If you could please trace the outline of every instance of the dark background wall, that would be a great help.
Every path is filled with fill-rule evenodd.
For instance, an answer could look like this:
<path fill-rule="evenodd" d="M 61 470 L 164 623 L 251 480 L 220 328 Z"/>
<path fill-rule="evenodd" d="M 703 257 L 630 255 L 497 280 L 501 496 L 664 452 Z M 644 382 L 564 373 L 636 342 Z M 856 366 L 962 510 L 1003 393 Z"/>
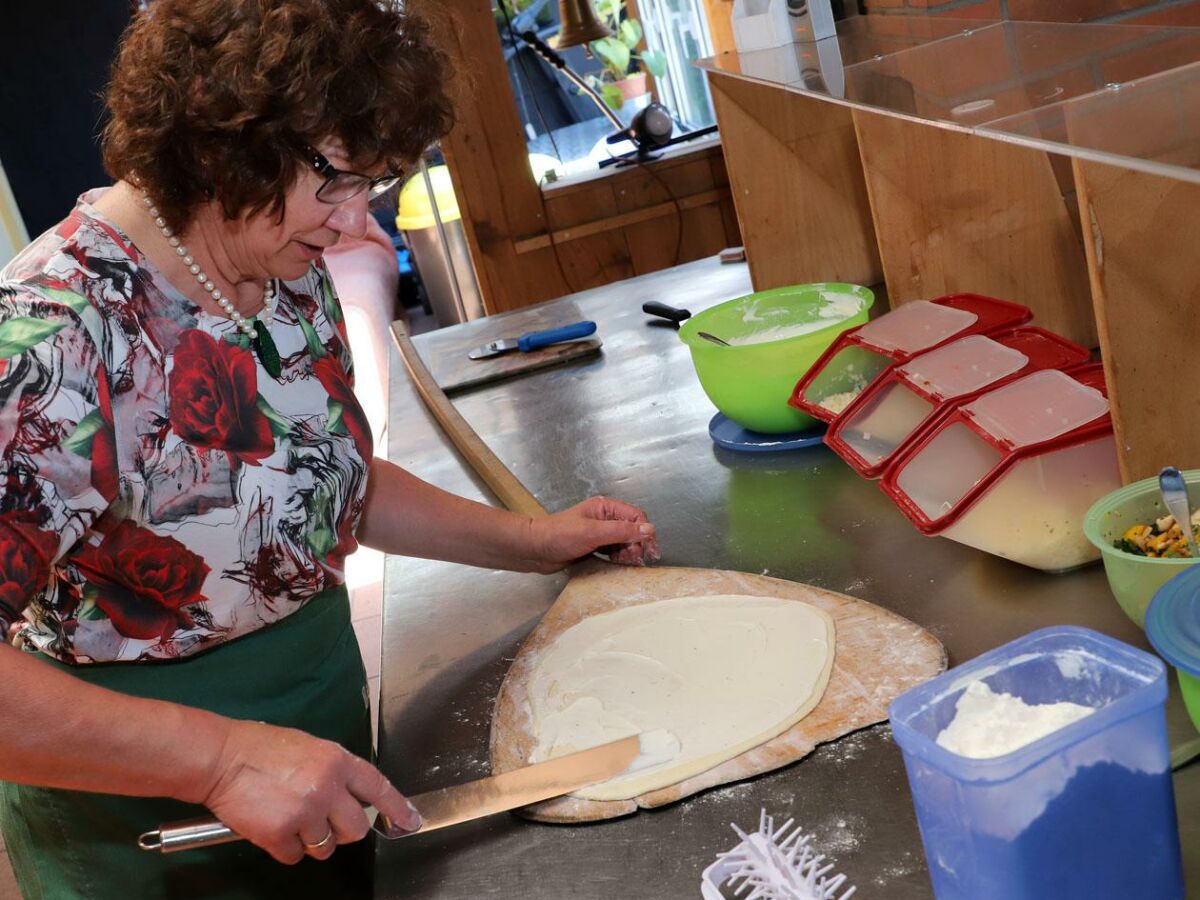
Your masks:
<path fill-rule="evenodd" d="M 103 125 L 102 93 L 120 34 L 132 16 L 129 0 L 0 0 L 0 158 L 31 238 L 61 220 L 84 190 L 110 182 L 100 163 L 98 136 Z"/>

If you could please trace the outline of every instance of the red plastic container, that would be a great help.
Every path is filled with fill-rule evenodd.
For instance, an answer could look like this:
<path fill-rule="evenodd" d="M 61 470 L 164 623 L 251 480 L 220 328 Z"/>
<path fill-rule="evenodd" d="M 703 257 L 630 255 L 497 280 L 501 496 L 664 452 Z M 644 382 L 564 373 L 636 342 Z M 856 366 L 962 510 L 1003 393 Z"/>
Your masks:
<path fill-rule="evenodd" d="M 897 456 L 880 481 L 880 486 L 923 534 L 942 536 L 1044 571 L 1064 571 L 1097 559 L 1099 552 L 1083 533 L 1083 518 L 1094 501 L 1121 485 L 1102 365 L 1095 362 L 1067 372 L 1045 369 L 1011 382 L 953 410 Z"/>
<path fill-rule="evenodd" d="M 845 332 L 823 353 L 794 388 L 788 404 L 822 421 L 831 422 L 855 397 L 891 366 L 902 364 L 919 354 L 972 334 L 988 334 L 1026 323 L 1033 317 L 1030 310 L 1022 305 L 969 293 L 960 293 L 925 301 L 910 302 L 859 327 Z"/>
<path fill-rule="evenodd" d="M 896 456 L 954 408 L 1000 386 L 1039 370 L 1068 369 L 1088 362 L 1090 351 L 1040 327 L 1027 325 L 990 335 L 972 335 L 949 343 L 886 370 L 836 418 L 825 439 L 827 444 L 860 474 L 868 478 L 877 478 Z"/>

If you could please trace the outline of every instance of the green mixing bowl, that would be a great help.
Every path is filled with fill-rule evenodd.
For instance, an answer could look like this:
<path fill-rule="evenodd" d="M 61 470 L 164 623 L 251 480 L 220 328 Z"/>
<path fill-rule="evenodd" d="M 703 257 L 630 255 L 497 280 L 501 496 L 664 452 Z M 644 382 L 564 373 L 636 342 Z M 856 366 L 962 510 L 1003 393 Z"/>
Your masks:
<path fill-rule="evenodd" d="M 1154 520 L 1169 514 L 1162 502 L 1157 476 L 1128 485 L 1106 495 L 1096 502 L 1085 515 L 1083 526 L 1085 535 L 1100 551 L 1110 587 L 1123 611 L 1140 626 L 1144 627 L 1146 609 L 1157 590 L 1170 579 L 1199 560 L 1183 558 L 1164 559 L 1138 556 L 1115 548 L 1113 542 L 1119 539 L 1130 526 L 1137 524 L 1152 524 Z M 1200 470 L 1188 470 L 1183 473 L 1192 497 L 1200 498 L 1200 490 L 1192 489 L 1200 485 Z"/>
<path fill-rule="evenodd" d="M 1200 679 L 1181 668 L 1177 668 L 1176 671 L 1186 709 L 1195 728 L 1200 731 Z"/>
<path fill-rule="evenodd" d="M 709 399 L 725 416 L 752 431 L 769 434 L 796 432 L 816 423 L 787 404 L 797 382 L 841 332 L 866 322 L 875 296 L 868 288 L 845 283 L 815 283 L 776 288 L 731 300 L 699 313 L 684 322 L 678 333 L 690 350 L 697 375 Z M 698 336 L 698 332 L 707 332 L 735 346 L 721 346 Z"/>

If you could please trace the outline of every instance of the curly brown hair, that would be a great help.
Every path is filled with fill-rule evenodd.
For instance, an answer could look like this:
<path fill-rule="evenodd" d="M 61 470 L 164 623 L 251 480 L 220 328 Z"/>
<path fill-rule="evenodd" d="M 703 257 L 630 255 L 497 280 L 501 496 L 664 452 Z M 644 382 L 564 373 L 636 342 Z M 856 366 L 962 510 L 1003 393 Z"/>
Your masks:
<path fill-rule="evenodd" d="M 104 165 L 113 178 L 140 180 L 173 230 L 183 231 L 202 202 L 215 197 L 229 218 L 266 210 L 281 217 L 286 194 L 302 170 L 302 146 L 338 138 L 357 169 L 370 169 L 385 160 L 390 171 L 399 172 L 452 125 L 452 107 L 446 92 L 449 71 L 446 56 L 431 43 L 427 23 L 388 0 L 159 0 L 137 18 L 124 35 L 107 93 L 111 117 L 103 136 Z"/>

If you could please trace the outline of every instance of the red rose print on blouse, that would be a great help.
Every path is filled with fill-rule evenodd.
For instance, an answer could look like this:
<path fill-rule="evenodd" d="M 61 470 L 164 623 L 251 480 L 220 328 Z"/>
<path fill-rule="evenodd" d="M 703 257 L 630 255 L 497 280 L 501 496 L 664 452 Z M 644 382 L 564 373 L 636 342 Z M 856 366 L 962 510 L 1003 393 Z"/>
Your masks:
<path fill-rule="evenodd" d="M 332 355 L 327 355 L 314 362 L 314 371 L 332 401 L 340 405 L 342 422 L 353 439 L 361 459 L 369 462 L 373 455 L 373 440 L 367 419 L 352 390 L 349 379 L 341 363 Z"/>
<path fill-rule="evenodd" d="M 73 559 L 95 592 L 92 596 L 97 606 L 107 614 L 117 632 L 129 638 L 166 640 L 181 627 L 190 627 L 194 622 L 185 607 L 208 600 L 200 592 L 210 568 L 204 560 L 172 537 L 159 535 L 128 520 L 124 520 L 105 536 L 99 546 L 87 546 Z"/>
<path fill-rule="evenodd" d="M 213 338 L 201 331 L 190 329 L 182 334 L 174 353 L 174 366 L 169 377 L 168 395 L 171 426 L 188 444 L 204 449 L 224 450 L 232 456 L 254 466 L 274 451 L 274 441 L 269 422 L 256 405 L 258 398 L 256 364 L 249 350 Z"/>
<path fill-rule="evenodd" d="M 14 620 L 24 609 L 34 594 L 46 587 L 52 561 L 58 548 L 58 535 L 38 527 L 36 514 L 28 511 L 11 511 L 0 515 L 0 616 Z"/>
<path fill-rule="evenodd" d="M 110 501 L 116 496 L 118 488 L 117 464 L 114 423 L 108 379 L 103 368 L 97 370 L 97 401 L 103 423 L 95 435 L 91 447 L 91 479 L 93 487 Z"/>
<path fill-rule="evenodd" d="M 337 526 L 337 542 L 333 548 L 327 555 L 325 560 L 328 565 L 339 571 L 344 570 L 346 558 L 357 550 L 358 544 L 355 533 L 357 521 L 357 517 L 346 511 Z"/>

